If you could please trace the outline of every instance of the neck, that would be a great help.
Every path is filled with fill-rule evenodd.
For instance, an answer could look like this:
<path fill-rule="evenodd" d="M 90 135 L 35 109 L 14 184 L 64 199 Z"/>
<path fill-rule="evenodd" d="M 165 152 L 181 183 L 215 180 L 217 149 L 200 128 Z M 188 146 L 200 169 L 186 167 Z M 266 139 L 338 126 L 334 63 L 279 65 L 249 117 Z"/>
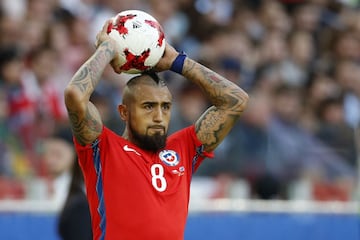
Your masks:
<path fill-rule="evenodd" d="M 129 130 L 125 129 L 122 135 L 123 138 L 129 141 L 129 138 L 128 131 Z"/>

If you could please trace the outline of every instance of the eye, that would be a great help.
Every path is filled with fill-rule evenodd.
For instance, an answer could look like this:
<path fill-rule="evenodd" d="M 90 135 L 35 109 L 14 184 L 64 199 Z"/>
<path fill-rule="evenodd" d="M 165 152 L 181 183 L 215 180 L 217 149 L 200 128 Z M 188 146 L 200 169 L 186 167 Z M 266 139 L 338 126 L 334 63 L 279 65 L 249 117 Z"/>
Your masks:
<path fill-rule="evenodd" d="M 162 109 L 165 110 L 170 110 L 171 106 L 171 104 L 170 103 L 166 103 L 162 105 Z"/>
<path fill-rule="evenodd" d="M 152 110 L 153 109 L 153 105 L 151 104 L 145 104 L 144 107 L 144 109 L 148 110 Z"/>

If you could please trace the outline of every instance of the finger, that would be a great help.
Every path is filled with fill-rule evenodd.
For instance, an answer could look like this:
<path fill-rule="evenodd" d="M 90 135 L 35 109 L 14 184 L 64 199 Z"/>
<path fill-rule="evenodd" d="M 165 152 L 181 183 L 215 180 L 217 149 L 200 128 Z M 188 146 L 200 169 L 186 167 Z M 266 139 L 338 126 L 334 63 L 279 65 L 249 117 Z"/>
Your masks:
<path fill-rule="evenodd" d="M 98 33 L 96 36 L 95 45 L 96 49 L 98 47 L 100 40 L 100 34 L 102 33 Z"/>
<path fill-rule="evenodd" d="M 108 19 L 105 23 L 102 29 L 102 32 L 107 33 L 109 32 L 109 29 L 112 25 L 112 19 Z"/>

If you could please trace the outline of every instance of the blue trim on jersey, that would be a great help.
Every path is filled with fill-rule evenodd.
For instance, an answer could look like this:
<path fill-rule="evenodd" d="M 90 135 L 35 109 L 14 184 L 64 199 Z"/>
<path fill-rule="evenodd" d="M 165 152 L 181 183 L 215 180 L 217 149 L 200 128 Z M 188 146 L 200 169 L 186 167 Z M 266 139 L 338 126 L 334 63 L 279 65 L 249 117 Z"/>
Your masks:
<path fill-rule="evenodd" d="M 95 169 L 97 176 L 96 186 L 96 190 L 98 197 L 99 201 L 98 212 L 100 216 L 100 221 L 99 226 L 102 232 L 100 237 L 99 240 L 104 240 L 105 238 L 106 217 L 105 212 L 104 193 L 103 189 L 102 176 L 102 172 L 100 156 L 99 140 L 97 140 L 92 144 L 93 154 L 93 160 Z"/>
<path fill-rule="evenodd" d="M 199 157 L 202 156 L 202 155 L 204 151 L 204 146 L 202 145 L 196 148 L 196 154 L 193 159 L 192 162 L 192 175 L 194 172 L 196 163 L 197 163 Z"/>

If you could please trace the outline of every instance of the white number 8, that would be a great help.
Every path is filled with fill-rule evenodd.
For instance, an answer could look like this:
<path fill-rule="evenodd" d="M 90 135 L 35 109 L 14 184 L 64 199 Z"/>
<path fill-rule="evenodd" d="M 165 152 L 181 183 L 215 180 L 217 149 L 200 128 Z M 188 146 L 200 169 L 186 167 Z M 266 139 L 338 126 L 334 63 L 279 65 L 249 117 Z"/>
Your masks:
<path fill-rule="evenodd" d="M 160 164 L 153 164 L 151 167 L 152 183 L 153 186 L 157 191 L 162 192 L 166 190 L 167 184 L 166 180 L 164 177 L 164 169 L 162 165 Z"/>

